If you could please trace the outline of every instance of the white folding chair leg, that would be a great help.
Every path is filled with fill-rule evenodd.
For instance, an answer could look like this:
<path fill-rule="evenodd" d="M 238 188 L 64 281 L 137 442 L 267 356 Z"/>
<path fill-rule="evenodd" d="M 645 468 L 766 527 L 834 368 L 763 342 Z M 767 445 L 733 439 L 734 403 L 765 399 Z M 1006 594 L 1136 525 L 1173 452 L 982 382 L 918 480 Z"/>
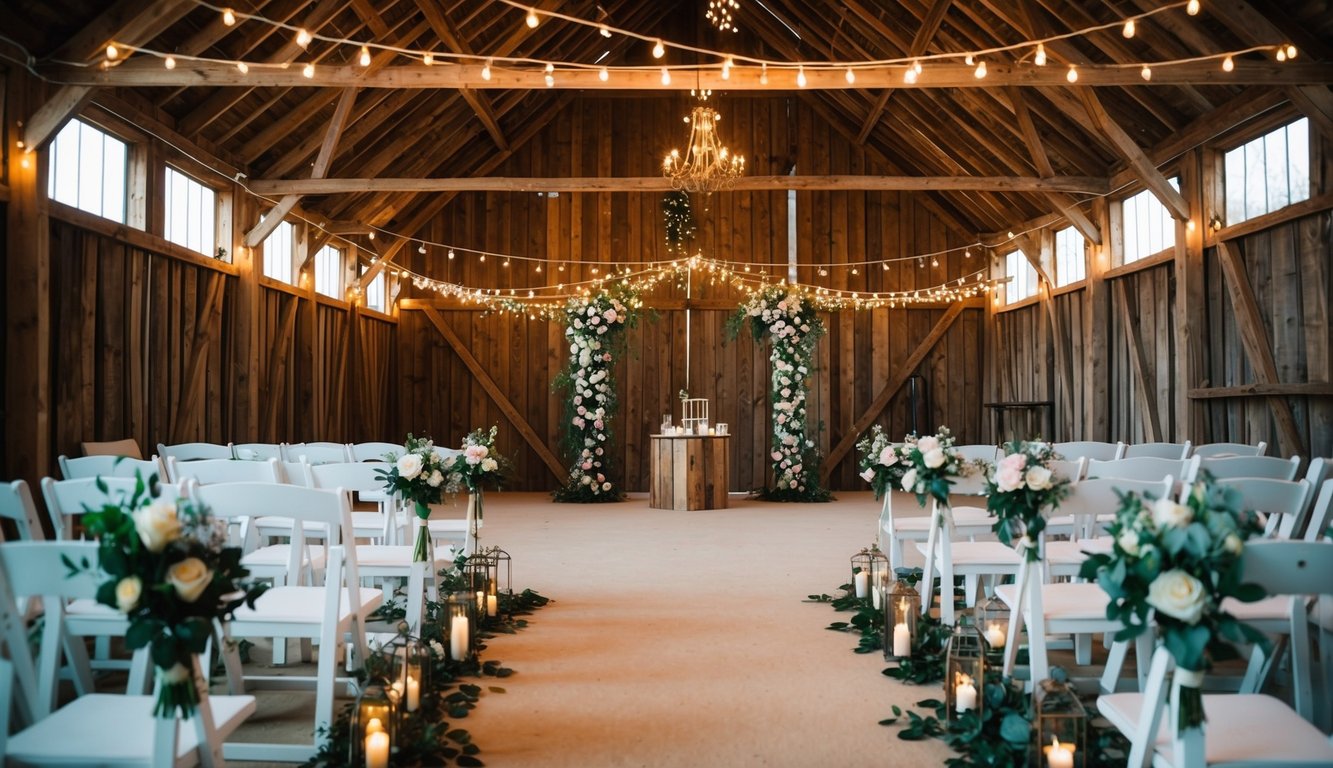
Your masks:
<path fill-rule="evenodd" d="M 1108 655 L 1106 665 L 1099 683 L 1100 693 L 1104 694 L 1115 693 L 1129 647 L 1129 641 L 1114 641 L 1111 645 Z"/>
<path fill-rule="evenodd" d="M 152 673 L 151 652 L 150 647 L 143 647 L 135 651 L 132 657 L 126 689 L 126 695 L 145 695 L 151 691 L 153 677 Z"/>
<path fill-rule="evenodd" d="M 1083 633 L 1074 635 L 1075 664 L 1082 666 L 1091 665 L 1092 637 L 1090 634 Z"/>
<path fill-rule="evenodd" d="M 947 530 L 941 529 L 940 534 L 940 543 L 941 555 L 939 565 L 940 578 L 939 583 L 939 592 L 941 608 L 941 622 L 952 627 L 955 623 L 954 576 L 951 552 L 951 542 Z"/>
<path fill-rule="evenodd" d="M 1153 716 L 1141 719 L 1134 733 L 1130 735 L 1131 749 L 1127 765 L 1133 768 L 1147 768 L 1154 755 L 1164 707 L 1160 706 L 1167 696 L 1167 686 L 1164 675 L 1164 668 L 1170 661 L 1169 653 L 1163 649 L 1153 654 L 1151 663 L 1152 672 L 1143 671 L 1142 675 L 1152 680 L 1153 684 L 1144 691 L 1143 711 L 1151 712 Z"/>
<path fill-rule="evenodd" d="M 934 598 L 934 581 L 935 551 L 940 535 L 938 520 L 932 509 L 932 521 L 928 533 L 924 567 L 918 587 L 921 600 L 921 610 L 923 615 L 928 614 Z M 943 619 L 943 606 L 940 612 Z"/>
<path fill-rule="evenodd" d="M 82 636 L 74 636 L 66 632 L 63 641 L 68 667 L 76 692 L 80 696 L 95 692 L 95 686 L 91 669 L 91 662 Z"/>

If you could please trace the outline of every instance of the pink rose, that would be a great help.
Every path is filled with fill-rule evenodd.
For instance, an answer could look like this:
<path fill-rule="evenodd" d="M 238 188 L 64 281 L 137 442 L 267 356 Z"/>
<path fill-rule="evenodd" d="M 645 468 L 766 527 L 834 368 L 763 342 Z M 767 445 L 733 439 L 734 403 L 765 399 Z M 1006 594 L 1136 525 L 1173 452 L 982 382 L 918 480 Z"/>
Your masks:
<path fill-rule="evenodd" d="M 927 436 L 922 438 L 918 441 L 917 446 L 921 453 L 925 454 L 933 450 L 937 450 L 941 447 L 937 438 L 933 436 Z"/>
<path fill-rule="evenodd" d="M 893 446 L 886 446 L 881 452 L 879 456 L 879 463 L 883 466 L 892 466 L 898 462 L 898 456 Z"/>

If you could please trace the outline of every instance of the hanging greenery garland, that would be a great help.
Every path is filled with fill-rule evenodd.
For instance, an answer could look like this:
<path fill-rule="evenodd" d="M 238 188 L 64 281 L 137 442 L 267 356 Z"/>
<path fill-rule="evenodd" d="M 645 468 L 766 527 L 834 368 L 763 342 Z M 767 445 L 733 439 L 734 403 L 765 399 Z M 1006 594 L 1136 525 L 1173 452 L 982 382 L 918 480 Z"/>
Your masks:
<path fill-rule="evenodd" d="M 767 286 L 753 294 L 728 321 L 728 333 L 733 339 L 747 322 L 755 341 L 771 340 L 770 363 L 770 398 L 773 414 L 773 429 L 770 455 L 774 485 L 756 492 L 760 499 L 777 501 L 829 501 L 833 497 L 819 482 L 820 454 L 812 437 L 808 435 L 807 413 L 808 379 L 812 372 L 816 341 L 826 330 L 812 303 L 797 290 L 784 285 Z"/>
<path fill-rule="evenodd" d="M 689 195 L 682 191 L 673 191 L 665 194 L 662 203 L 662 209 L 665 227 L 665 236 L 668 252 L 675 254 L 686 253 L 695 236 L 696 226 Z"/>
<path fill-rule="evenodd" d="M 636 325 L 639 301 L 636 295 L 618 283 L 604 288 L 595 294 L 572 299 L 565 308 L 565 334 L 570 343 L 569 363 L 555 379 L 554 387 L 567 391 L 565 414 L 565 449 L 570 466 L 568 482 L 554 493 L 555 501 L 586 503 L 618 501 L 624 496 L 613 474 L 611 425 L 617 406 L 613 374 L 614 360 L 624 344 L 624 329 Z"/>

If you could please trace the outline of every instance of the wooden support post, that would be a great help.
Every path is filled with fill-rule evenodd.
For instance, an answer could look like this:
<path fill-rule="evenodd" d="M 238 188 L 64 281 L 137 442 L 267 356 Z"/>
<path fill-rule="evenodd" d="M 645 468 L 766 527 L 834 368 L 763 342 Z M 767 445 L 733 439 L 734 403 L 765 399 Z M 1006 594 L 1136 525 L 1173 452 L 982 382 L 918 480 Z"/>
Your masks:
<path fill-rule="evenodd" d="M 563 481 L 567 475 L 567 470 L 539 437 L 457 335 L 434 309 L 425 306 L 421 311 L 446 341 L 511 423 L 519 432 L 551 471 L 557 480 Z"/>
<path fill-rule="evenodd" d="M 1205 277 L 1203 253 L 1205 226 L 1197 226 L 1192 229 L 1178 225 L 1175 252 L 1175 344 L 1174 377 L 1176 382 L 1174 403 L 1175 427 L 1172 439 L 1177 442 L 1188 440 L 1200 445 L 1207 440 L 1206 404 L 1188 398 L 1188 390 L 1201 385 L 1207 375 L 1208 340 L 1207 335 Z M 1192 209 L 1200 211 L 1221 210 L 1220 199 L 1210 200 L 1213 178 L 1202 150 L 1196 149 L 1187 154 L 1182 162 L 1182 184 Z"/>
<path fill-rule="evenodd" d="M 1260 385 L 1280 384 L 1272 350 L 1248 276 L 1238 255 L 1226 241 L 1217 243 L 1218 257 L 1225 276 L 1238 328 L 1247 358 Z M 1283 455 L 1307 455 L 1289 403 L 1283 396 L 1275 395 L 1269 399 L 1278 428 Z"/>
<path fill-rule="evenodd" d="M 1156 399 L 1156 390 L 1153 372 L 1150 368 L 1142 343 L 1136 330 L 1136 313 L 1131 309 L 1124 279 L 1115 282 L 1116 300 L 1129 351 L 1128 355 L 1133 376 L 1137 398 L 1142 415 L 1146 442 L 1157 442 L 1162 440 L 1161 421 Z"/>
<path fill-rule="evenodd" d="M 843 459 L 862 433 L 873 423 L 883 409 L 949 329 L 965 308 L 981 308 L 975 301 L 959 301 L 951 305 L 925 338 L 921 340 L 908 358 L 876 396 L 870 405 L 830 451 L 821 468 L 821 483 L 826 483 L 834 467 Z"/>
<path fill-rule="evenodd" d="M 1082 326 L 1087 336 L 1084 347 L 1083 364 L 1083 392 L 1084 414 L 1083 434 L 1073 439 L 1104 441 L 1112 439 L 1109 426 L 1108 337 L 1109 315 L 1107 286 L 1104 275 L 1109 266 L 1110 254 L 1109 243 L 1117 242 L 1117 233 L 1109 225 L 1108 207 L 1103 199 L 1094 204 L 1095 220 L 1100 222 L 1100 229 L 1107 234 L 1106 243 L 1089 258 L 1083 308 L 1084 312 Z"/>

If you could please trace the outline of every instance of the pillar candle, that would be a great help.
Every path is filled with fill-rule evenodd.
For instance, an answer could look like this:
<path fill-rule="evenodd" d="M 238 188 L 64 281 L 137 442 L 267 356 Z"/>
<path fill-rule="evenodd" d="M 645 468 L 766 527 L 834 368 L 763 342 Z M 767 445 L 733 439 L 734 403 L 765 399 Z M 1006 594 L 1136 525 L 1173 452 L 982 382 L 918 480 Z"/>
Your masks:
<path fill-rule="evenodd" d="M 985 631 L 985 637 L 990 647 L 996 649 L 1004 647 L 1006 640 L 1006 636 L 1004 628 L 997 624 L 990 624 Z"/>
<path fill-rule="evenodd" d="M 1073 768 L 1074 764 L 1073 753 L 1074 747 L 1069 744 L 1063 744 L 1053 737 L 1053 745 L 1043 748 L 1046 755 L 1047 768 Z"/>
<path fill-rule="evenodd" d="M 907 657 L 911 655 L 911 637 L 909 629 L 906 623 L 899 623 L 894 626 L 893 639 L 893 652 L 895 656 L 902 657 Z"/>
<path fill-rule="evenodd" d="M 381 728 L 368 734 L 365 738 L 365 768 L 388 768 L 389 764 L 390 740 L 388 734 Z M 376 724 L 379 720 L 372 720 Z"/>
<path fill-rule="evenodd" d="M 451 633 L 450 651 L 452 660 L 461 661 L 466 659 L 470 652 L 469 627 L 469 620 L 466 616 L 452 617 L 450 625 Z"/>
<path fill-rule="evenodd" d="M 495 617 L 498 613 L 498 598 L 496 594 L 492 594 L 487 596 L 486 612 L 488 617 Z"/>
<path fill-rule="evenodd" d="M 869 574 L 865 571 L 858 571 L 854 576 L 854 593 L 856 598 L 863 598 L 867 597 L 869 578 Z"/>
<path fill-rule="evenodd" d="M 420 688 L 419 681 L 414 677 L 409 675 L 406 679 L 406 703 L 407 711 L 414 712 L 418 710 L 420 705 Z"/>
<path fill-rule="evenodd" d="M 976 708 L 977 700 L 977 691 L 973 684 L 973 679 L 965 675 L 961 675 L 958 683 L 955 688 L 955 708 L 958 713 L 962 713 Z"/>

